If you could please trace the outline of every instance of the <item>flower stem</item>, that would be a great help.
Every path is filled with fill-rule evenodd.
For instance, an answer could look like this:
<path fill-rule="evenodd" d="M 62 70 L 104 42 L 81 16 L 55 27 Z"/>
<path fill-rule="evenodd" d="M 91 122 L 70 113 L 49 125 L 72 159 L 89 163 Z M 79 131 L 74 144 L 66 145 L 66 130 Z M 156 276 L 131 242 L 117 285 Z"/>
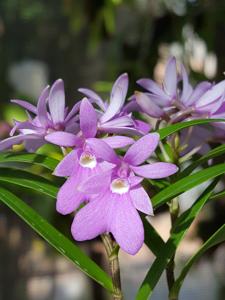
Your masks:
<path fill-rule="evenodd" d="M 108 257 L 110 270 L 113 284 L 113 300 L 122 300 L 123 296 L 121 290 L 120 268 L 119 263 L 118 254 L 119 248 L 118 244 L 114 241 L 113 240 L 109 234 L 102 234 L 101 237 L 106 250 L 107 256 Z"/>
<path fill-rule="evenodd" d="M 170 260 L 167 266 L 166 271 L 166 275 L 168 287 L 169 291 L 170 291 L 175 282 L 175 278 L 174 273 L 175 263 L 174 258 L 175 260 L 175 254 Z M 172 225 L 171 229 L 172 229 L 174 225 L 179 214 L 179 205 L 178 198 L 173 198 L 170 204 L 170 208 L 171 224 Z M 168 298 L 171 300 L 178 300 L 177 296 L 176 298 L 172 297 L 174 298 Z"/>

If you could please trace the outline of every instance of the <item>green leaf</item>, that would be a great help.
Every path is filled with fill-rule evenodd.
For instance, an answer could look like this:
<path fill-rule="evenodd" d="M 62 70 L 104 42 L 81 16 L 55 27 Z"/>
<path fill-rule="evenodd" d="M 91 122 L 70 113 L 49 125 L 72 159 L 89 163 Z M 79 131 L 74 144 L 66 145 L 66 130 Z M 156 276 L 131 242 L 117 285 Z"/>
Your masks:
<path fill-rule="evenodd" d="M 185 212 L 178 218 L 173 227 L 171 235 L 169 239 L 161 249 L 157 257 L 153 263 L 138 291 L 136 298 L 136 300 L 146 300 L 148 299 L 166 267 L 169 261 L 174 255 L 179 244 L 193 221 L 194 220 L 210 197 L 218 181 L 217 177 L 209 186 L 196 201 L 192 206 L 192 207 Z"/>
<path fill-rule="evenodd" d="M 160 129 L 156 131 L 160 134 L 160 138 L 161 140 L 172 134 L 181 130 L 182 129 L 193 126 L 198 125 L 202 125 L 214 122 L 225 122 L 225 120 L 223 119 L 198 119 L 196 120 L 195 120 L 184 122 L 179 123 L 171 125 L 161 129 Z"/>
<path fill-rule="evenodd" d="M 149 223 L 147 219 L 143 217 L 142 219 L 144 227 L 145 235 L 145 243 L 155 256 L 158 256 L 159 253 L 163 246 L 164 248 L 165 244 L 165 243 L 161 237 L 157 232 L 153 226 Z"/>
<path fill-rule="evenodd" d="M 25 154 L 21 153 L 17 154 L 15 153 L 9 152 L 7 153 L 0 153 L 0 163 L 4 164 L 5 163 L 26 163 L 39 165 L 48 169 L 52 171 L 53 170 L 54 170 L 57 165 L 59 162 L 59 161 L 55 159 L 44 155 L 27 153 Z"/>
<path fill-rule="evenodd" d="M 32 174 L 31 173 L 19 170 L 15 170 L 2 168 L 1 171 L 0 178 L 0 182 L 4 182 L 28 188 L 49 196 L 55 198 L 57 194 L 58 188 L 54 183 L 40 176 Z"/>
<path fill-rule="evenodd" d="M 199 159 L 195 161 L 191 164 L 178 175 L 178 178 L 182 178 L 189 175 L 195 168 L 211 159 L 219 156 L 224 154 L 225 152 L 225 145 L 221 145 L 211 150 L 205 155 L 203 156 Z"/>
<path fill-rule="evenodd" d="M 188 261 L 185 265 L 179 276 L 175 282 L 171 290 L 170 295 L 171 296 L 179 295 L 178 294 L 185 278 L 192 266 L 207 250 L 216 245 L 225 241 L 225 224 L 219 228 L 202 246 Z"/>
<path fill-rule="evenodd" d="M 96 281 L 111 293 L 113 289 L 111 280 L 109 276 L 93 261 L 85 254 L 72 242 L 50 224 L 29 206 L 24 202 L 16 196 L 9 191 L 1 187 L 0 188 L 0 200 L 4 203 L 11 209 L 19 216 L 32 228 L 40 235 L 59 252 L 74 263 L 81 271 L 85 273 Z"/>
<path fill-rule="evenodd" d="M 185 178 L 183 178 L 177 181 L 164 189 L 158 193 L 152 198 L 152 202 L 154 206 L 154 207 L 158 207 L 172 198 L 190 189 L 203 183 L 204 182 L 216 177 L 224 173 L 225 173 L 225 164 L 219 164 L 214 166 L 213 166 L 197 172 Z"/>

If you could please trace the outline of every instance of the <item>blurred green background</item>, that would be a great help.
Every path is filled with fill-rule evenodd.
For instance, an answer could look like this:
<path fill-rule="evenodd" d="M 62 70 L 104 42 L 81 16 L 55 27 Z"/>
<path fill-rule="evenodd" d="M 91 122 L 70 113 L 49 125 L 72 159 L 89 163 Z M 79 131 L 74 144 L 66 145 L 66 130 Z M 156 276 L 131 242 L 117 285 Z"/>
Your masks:
<path fill-rule="evenodd" d="M 94 88 L 98 92 L 105 94 L 110 91 L 112 83 L 121 72 L 128 72 L 130 80 L 130 96 L 134 89 L 138 88 L 135 83 L 139 77 L 154 77 L 157 81 L 161 80 L 168 57 L 174 55 L 187 66 L 193 82 L 204 79 L 215 81 L 223 79 L 225 67 L 225 1 L 221 0 L 94 0 L 73 1 L 69 0 L 41 0 L 37 1 L 21 0 L 0 0 L 0 121 L 0 139 L 7 136 L 9 128 L 3 121 L 12 122 L 13 118 L 22 119 L 26 116 L 14 105 L 9 104 L 10 98 L 20 98 L 35 102 L 44 86 L 58 78 L 63 78 L 65 82 L 67 101 L 70 106 L 82 96 L 76 91 L 80 87 Z M 98 286 L 90 286 L 77 270 L 74 276 L 74 267 L 63 260 L 56 259 L 53 252 L 21 221 L 5 207 L 0 206 L 0 300 L 38 300 L 103 299 L 104 295 Z M 20 190 L 14 191 L 30 203 L 62 230 L 62 223 L 69 236 L 70 218 L 57 215 L 54 210 L 54 204 L 47 199 L 40 199 L 39 195 L 30 196 Z M 207 284 L 208 276 L 203 282 L 197 281 L 203 293 L 198 295 L 198 287 L 192 282 L 192 293 L 183 294 L 181 300 L 198 299 L 211 300 L 224 299 L 224 280 L 221 280 L 219 292 L 214 291 L 216 283 Z M 139 275 L 133 278 L 124 279 L 128 300 L 133 299 L 132 287 L 137 287 L 140 278 L 144 276 L 146 265 L 152 258 L 147 257 L 145 262 L 145 251 L 132 268 L 139 266 Z M 221 215 L 219 221 L 215 216 L 217 209 L 212 209 L 209 215 L 209 229 L 213 232 L 225 215 Z M 96 241 L 92 246 L 90 255 L 102 263 L 102 249 Z M 164 299 L 165 284 L 162 284 L 154 299 Z M 224 211 L 224 204 L 219 204 L 219 212 Z M 129 273 L 134 271 L 128 269 L 130 261 L 124 268 Z M 211 264 L 207 270 L 211 271 Z"/>

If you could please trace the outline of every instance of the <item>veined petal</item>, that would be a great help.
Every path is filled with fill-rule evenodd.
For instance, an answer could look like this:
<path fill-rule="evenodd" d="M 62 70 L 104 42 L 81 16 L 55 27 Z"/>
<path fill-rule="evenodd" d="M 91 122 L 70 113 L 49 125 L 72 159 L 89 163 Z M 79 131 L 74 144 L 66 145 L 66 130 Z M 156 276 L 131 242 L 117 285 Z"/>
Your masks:
<path fill-rule="evenodd" d="M 142 246 L 144 242 L 144 231 L 142 222 L 138 213 L 134 206 L 133 207 L 132 201 L 128 193 L 119 196 L 115 194 L 113 196 L 115 199 L 112 198 L 111 201 L 114 201 L 114 205 L 112 213 L 113 213 L 113 217 L 110 225 L 109 230 L 113 235 L 115 239 L 122 249 L 126 252 L 132 255 L 136 254 Z"/>
<path fill-rule="evenodd" d="M 134 123 L 131 117 L 129 116 L 119 116 L 121 117 L 116 117 L 113 119 L 107 122 L 103 123 L 100 124 L 101 129 L 102 128 L 117 127 L 121 127 L 134 126 Z"/>
<path fill-rule="evenodd" d="M 48 105 L 49 103 L 49 108 L 53 123 L 55 124 L 62 123 L 64 122 L 65 112 L 65 99 L 64 84 L 62 79 L 59 79 L 55 81 L 51 88 L 49 96 Z"/>
<path fill-rule="evenodd" d="M 72 108 L 71 110 L 67 115 L 65 119 L 65 122 L 69 122 L 71 118 L 73 118 L 75 114 L 77 114 L 80 108 L 81 101 L 78 101 Z"/>
<path fill-rule="evenodd" d="M 47 126 L 49 122 L 47 108 L 47 102 L 49 94 L 49 86 L 46 86 L 44 90 L 42 92 L 39 98 L 37 106 L 37 115 L 40 122 L 43 126 Z"/>
<path fill-rule="evenodd" d="M 107 223 L 111 221 L 112 216 L 112 203 L 107 200 L 108 192 L 105 196 L 102 195 L 88 203 L 88 204 L 78 211 L 76 215 L 72 224 L 71 230 L 74 240 L 81 241 L 90 240 L 94 238 L 103 233 L 107 233 Z"/>
<path fill-rule="evenodd" d="M 108 171 L 101 172 L 98 174 L 92 176 L 81 182 L 78 187 L 78 190 L 83 193 L 88 195 L 91 194 L 99 194 L 103 192 L 108 189 L 111 181 L 111 178 L 112 170 L 106 170 Z"/>
<path fill-rule="evenodd" d="M 195 88 L 189 98 L 189 99 L 186 100 L 185 104 L 186 106 L 190 106 L 196 103 L 202 95 L 204 95 L 207 91 L 208 90 L 212 87 L 212 85 L 211 83 L 207 81 L 202 81 L 204 82 L 199 83 Z"/>
<path fill-rule="evenodd" d="M 166 66 L 164 81 L 164 87 L 166 91 L 168 94 L 169 95 L 173 97 L 176 95 L 177 85 L 177 76 L 176 61 L 175 57 L 171 57 L 168 62 Z"/>
<path fill-rule="evenodd" d="M 153 210 L 153 209 L 150 198 L 147 193 L 141 185 L 139 185 L 130 190 L 130 194 L 132 201 L 132 202 L 136 209 L 148 215 L 154 215 Z"/>
<path fill-rule="evenodd" d="M 32 104 L 28 102 L 23 100 L 13 99 L 10 101 L 13 103 L 15 103 L 29 111 L 35 114 L 37 114 L 37 108 Z"/>
<path fill-rule="evenodd" d="M 60 189 L 57 196 L 56 209 L 58 212 L 64 215 L 71 213 L 77 209 L 80 205 L 87 197 L 82 193 L 78 191 L 77 190 L 77 186 L 79 182 L 79 176 L 82 174 L 77 174 L 74 176 L 72 176 L 67 179 Z"/>
<path fill-rule="evenodd" d="M 135 166 L 140 164 L 144 162 L 154 151 L 158 145 L 159 141 L 159 134 L 157 133 L 151 133 L 142 137 L 129 148 L 124 157 L 124 161 L 125 161 L 131 165 Z"/>
<path fill-rule="evenodd" d="M 134 143 L 134 139 L 130 138 L 131 137 L 121 136 L 112 136 L 110 137 L 102 138 L 103 141 L 108 144 L 111 148 L 115 149 L 117 148 L 121 148 L 125 147 Z"/>
<path fill-rule="evenodd" d="M 181 66 L 182 77 L 183 85 L 182 93 L 180 99 L 181 102 L 185 104 L 187 100 L 188 100 L 191 95 L 193 91 L 193 89 L 189 82 L 188 75 L 186 70 L 183 64 Z"/>
<path fill-rule="evenodd" d="M 84 98 L 81 103 L 80 108 L 80 126 L 81 130 L 86 138 L 90 138 L 95 137 L 95 136 L 97 132 L 97 116 L 95 110 L 87 98 Z"/>
<path fill-rule="evenodd" d="M 72 150 L 70 153 L 65 156 L 63 160 L 59 162 L 59 163 L 55 169 L 53 174 L 56 176 L 67 177 L 67 176 L 71 176 L 78 163 L 77 150 Z"/>
<path fill-rule="evenodd" d="M 40 136 L 32 134 L 21 134 L 16 136 L 10 137 L 1 141 L 0 142 L 0 151 L 2 151 L 10 148 L 14 145 L 20 144 L 24 142 L 25 140 L 30 139 L 35 139 L 40 138 Z"/>
<path fill-rule="evenodd" d="M 163 178 L 174 174 L 178 171 L 178 167 L 175 165 L 170 163 L 158 162 L 156 162 L 158 163 L 148 164 L 141 166 L 136 167 L 132 166 L 132 170 L 137 174 L 145 178 L 156 179 Z"/>
<path fill-rule="evenodd" d="M 112 118 L 120 111 L 124 104 L 127 93 L 128 87 L 128 77 L 127 73 L 124 73 L 117 79 L 113 86 L 110 98 L 110 103 L 106 111 L 101 118 L 101 122 L 103 123 L 106 122 Z"/>
<path fill-rule="evenodd" d="M 73 134 L 61 131 L 57 131 L 49 134 L 45 136 L 45 140 L 53 144 L 65 147 L 73 147 L 80 144 L 80 138 Z"/>
<path fill-rule="evenodd" d="M 199 107 L 207 105 L 221 97 L 225 92 L 225 80 L 224 80 L 219 83 L 215 85 L 204 94 L 196 101 L 196 107 L 199 108 Z"/>
<path fill-rule="evenodd" d="M 135 127 L 138 131 L 143 133 L 144 134 L 150 133 L 149 132 L 152 128 L 152 127 L 149 123 L 139 120 L 135 119 L 134 121 L 135 123 Z"/>
<path fill-rule="evenodd" d="M 86 140 L 86 143 L 90 146 L 97 158 L 100 158 L 106 161 L 111 163 L 116 164 L 120 162 L 120 160 L 112 148 L 106 143 L 103 140 L 95 138 L 90 138 Z"/>
<path fill-rule="evenodd" d="M 139 79 L 137 82 L 137 84 L 138 84 L 151 93 L 152 93 L 159 96 L 164 97 L 165 97 L 164 91 L 162 89 L 156 82 L 150 79 L 144 78 L 143 79 Z"/>
<path fill-rule="evenodd" d="M 79 88 L 78 91 L 82 93 L 88 98 L 91 100 L 95 100 L 94 101 L 99 107 L 100 108 L 104 111 L 106 110 L 106 106 L 105 104 L 99 95 L 93 91 L 89 89 L 85 88 Z"/>
<path fill-rule="evenodd" d="M 146 93 L 137 92 L 135 93 L 137 104 L 141 107 L 142 111 L 150 116 L 157 118 L 158 118 L 164 115 L 164 111 L 153 101 L 152 102 L 151 96 L 144 94 Z"/>

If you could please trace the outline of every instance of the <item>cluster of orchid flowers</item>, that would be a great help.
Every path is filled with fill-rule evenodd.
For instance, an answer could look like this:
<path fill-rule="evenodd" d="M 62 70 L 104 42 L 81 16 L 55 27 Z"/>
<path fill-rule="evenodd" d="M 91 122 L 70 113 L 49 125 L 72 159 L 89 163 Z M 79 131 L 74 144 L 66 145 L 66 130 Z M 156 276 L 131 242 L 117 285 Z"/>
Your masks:
<path fill-rule="evenodd" d="M 9 138 L 0 142 L 0 151 L 11 148 L 13 145 L 23 143 L 28 152 L 33 152 L 46 143 L 51 143 L 61 147 L 65 156 L 55 169 L 54 175 L 68 178 L 58 192 L 56 206 L 57 211 L 64 215 L 76 212 L 72 225 L 72 234 L 75 240 L 80 241 L 89 240 L 105 233 L 111 233 L 116 241 L 123 250 L 130 254 L 136 254 L 144 243 L 144 230 L 140 215 L 137 210 L 147 215 L 153 215 L 153 210 L 150 198 L 142 185 L 144 179 L 158 179 L 167 177 L 177 172 L 178 168 L 175 164 L 167 162 L 150 162 L 149 159 L 159 144 L 159 134 L 155 132 L 150 133 L 151 125 L 135 117 L 133 112 L 139 112 L 161 121 L 169 123 L 174 123 L 197 118 L 225 118 L 225 80 L 217 84 L 213 84 L 205 81 L 193 88 L 189 82 L 187 72 L 182 64 L 178 73 L 176 58 L 171 58 L 167 64 L 164 80 L 161 86 L 149 79 L 141 79 L 136 82 L 147 91 L 134 93 L 125 105 L 128 88 L 128 77 L 126 73 L 121 75 L 113 85 L 109 101 L 103 101 L 101 97 L 92 90 L 82 88 L 78 90 L 86 96 L 74 105 L 70 112 L 65 104 L 65 96 L 63 80 L 59 79 L 51 87 L 47 86 L 40 95 L 37 107 L 23 100 L 11 100 L 26 109 L 28 117 L 27 121 L 23 122 L 16 121 Z M 216 123 L 223 130 L 223 125 Z"/>

